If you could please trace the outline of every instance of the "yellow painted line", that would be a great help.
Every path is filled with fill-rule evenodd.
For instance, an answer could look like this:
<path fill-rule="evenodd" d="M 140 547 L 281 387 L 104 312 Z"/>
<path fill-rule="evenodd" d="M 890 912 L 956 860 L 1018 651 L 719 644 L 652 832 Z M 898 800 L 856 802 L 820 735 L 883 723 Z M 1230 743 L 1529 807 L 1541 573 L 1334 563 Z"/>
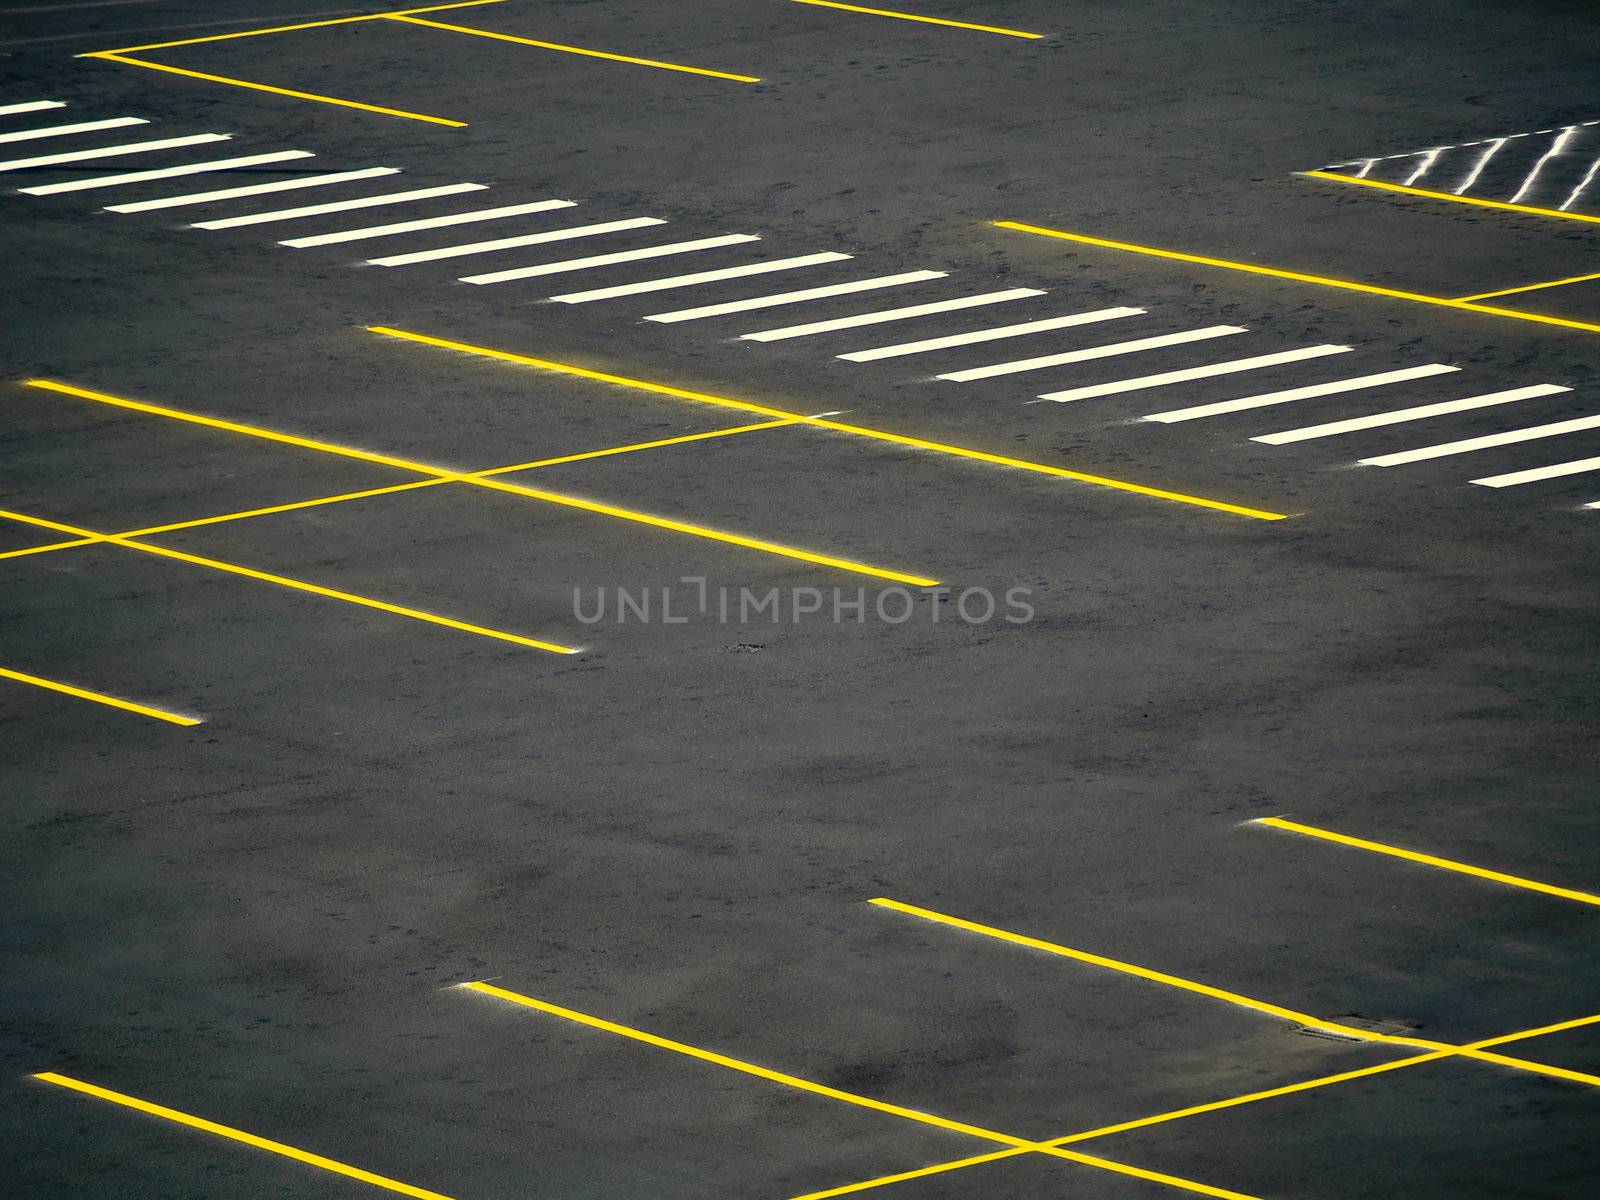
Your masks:
<path fill-rule="evenodd" d="M 270 430 L 256 426 L 223 420 L 40 379 L 26 380 L 29 386 L 221 430 L 401 469 L 451 482 L 463 483 L 640 524 L 767 553 L 772 555 L 915 586 L 937 586 L 938 580 L 676 520 L 566 494 L 508 483 L 495 479 Z"/>
<path fill-rule="evenodd" d="M 1600 225 L 1600 216 L 1596 216 L 1437 191 L 1325 171 L 1308 171 L 1299 173 L 1306 177 L 1478 207 L 1514 212 L 1542 217 L 1570 220 Z"/>
<path fill-rule="evenodd" d="M 466 122 L 275 86 L 138 59 L 114 52 L 99 52 L 79 57 L 90 57 L 211 82 L 374 113 L 458 128 L 466 126 Z"/>
<path fill-rule="evenodd" d="M 1364 1040 L 1381 1041 L 1383 1036 L 1325 1021 L 1308 1014 L 1172 975 L 1040 939 L 1027 936 L 890 899 L 879 897 L 868 902 L 907 915 L 1065 957 L 1233 1004 L 1292 1022 L 1310 1028 Z"/>
<path fill-rule="evenodd" d="M 1037 40 L 1046 36 L 1042 34 L 903 12 L 866 7 L 829 0 L 793 0 L 798 3 L 865 14 L 1002 35 L 1025 39 Z"/>
<path fill-rule="evenodd" d="M 933 1127 L 1013 1147 L 1025 1152 L 1036 1152 L 1195 1193 L 1230 1200 L 1254 1200 L 1238 1193 L 1092 1156 L 1066 1150 L 831 1087 L 580 1012 L 482 982 L 463 983 L 460 987 L 563 1019 L 781 1085 Z"/>
<path fill-rule="evenodd" d="M 759 78 L 750 76 L 561 44 L 404 15 L 394 15 L 387 18 L 394 21 L 566 53 L 671 71 L 747 83 L 761 82 Z"/>
<path fill-rule="evenodd" d="M 201 527 L 450 484 L 457 481 L 449 478 L 429 478 L 422 480 L 223 514 L 123 532 L 118 536 L 140 537 Z M 726 429 L 514 464 L 470 473 L 475 478 L 489 478 L 497 475 L 598 458 L 791 425 L 793 421 L 772 421 Z M 98 535 L 0 553 L 1 560 L 107 543 L 111 535 Z"/>
<path fill-rule="evenodd" d="M 1058 1147 L 1278 1097 L 1314 1089 L 1450 1057 L 1448 1053 L 1442 1051 L 1340 1073 L 1291 1085 L 1186 1108 L 1069 1135 L 1043 1143 L 1049 1146 Z M 1013 1148 L 939 1163 L 907 1171 L 795 1196 L 790 1200 L 825 1200 L 909 1180 L 941 1174 L 1027 1154 L 1030 1150 Z"/>
<path fill-rule="evenodd" d="M 319 1155 L 144 1100 L 53 1072 L 34 1074 L 34 1079 L 231 1140 L 418 1200 L 452 1200 L 442 1194 L 398 1181 Z"/>
<path fill-rule="evenodd" d="M 384 326 L 368 326 L 368 330 L 376 334 L 638 390 L 776 418 L 902 446 L 1090 484 L 1261 520 L 1284 520 L 1288 515 L 1160 489 L 1028 460 L 1024 460 L 784 410 L 778 408 L 594 370 L 563 363 Z"/>
<path fill-rule="evenodd" d="M 110 53 L 121 54 L 276 34 L 330 26 L 384 19 L 398 16 L 471 7 L 504 2 L 504 0 L 456 0 L 456 2 L 370 14 L 328 19 L 262 28 L 242 30 L 219 34 L 134 46 L 116 48 L 80 56 L 85 57 Z"/>
<path fill-rule="evenodd" d="M 582 650 L 457 620 L 283 576 L 257 570 L 237 564 L 190 554 L 117 534 L 107 534 L 0 508 L 0 518 L 102 541 L 122 547 L 275 585 L 486 637 L 559 654 L 577 654 Z"/>
<path fill-rule="evenodd" d="M 498 475 L 619 455 L 645 450 L 685 444 L 795 425 L 801 422 L 791 419 L 781 419 L 674 437 L 610 448 L 536 460 L 472 473 L 475 478 L 489 478 Z"/>
<path fill-rule="evenodd" d="M 1456 1057 L 1457 1051 L 1438 1050 L 1416 1056 L 1153 1115 L 1063 1136 L 1044 1144 L 1062 1146 L 1111 1136 L 1116 1134 L 1312 1090 Z M 793 1197 L 790 1200 L 825 1200 L 913 1179 L 922 1178 L 1018 1156 L 1030 1152 L 1014 1148 L 949 1161 Z M 1463 1053 L 1579 1028 L 1600 1024 L 1600 1014 L 1487 1039 L 1457 1048 Z"/>
<path fill-rule="evenodd" d="M 1399 290 L 1363 283 L 1163 249 L 1006 220 L 992 223 L 999 228 L 1154 257 L 1366 294 L 1463 311 L 1591 332 L 1600 334 L 1600 325 L 1567 319 L 1472 303 L 1466 301 Z"/>
<path fill-rule="evenodd" d="M 190 727 L 202 724 L 200 719 L 180 715 L 130 701 L 2 667 L 0 667 L 0 677 L 33 686 L 178 725 Z"/>
<path fill-rule="evenodd" d="M 1309 1028 L 1360 1041 L 1413 1048 L 1463 1056 L 1591 1086 L 1600 1086 L 1600 1077 L 1493 1053 L 1475 1046 L 1462 1046 L 1409 1036 L 1380 1034 L 1332 1022 L 1244 995 L 1095 954 L 885 898 L 873 898 L 870 903 L 922 919 L 1084 962 L 1284 1019 Z"/>
<path fill-rule="evenodd" d="M 1525 285 L 1458 298 L 1470 302 L 1502 296 L 1552 288 L 1591 281 L 1600 280 L 1600 273 L 1594 273 L 1545 282 Z"/>
<path fill-rule="evenodd" d="M 1275 817 L 1257 819 L 1251 823 L 1275 828 L 1298 834 L 1467 875 L 1590 905 L 1600 905 L 1600 895 L 1564 888 L 1423 853 L 1351 836 Z"/>

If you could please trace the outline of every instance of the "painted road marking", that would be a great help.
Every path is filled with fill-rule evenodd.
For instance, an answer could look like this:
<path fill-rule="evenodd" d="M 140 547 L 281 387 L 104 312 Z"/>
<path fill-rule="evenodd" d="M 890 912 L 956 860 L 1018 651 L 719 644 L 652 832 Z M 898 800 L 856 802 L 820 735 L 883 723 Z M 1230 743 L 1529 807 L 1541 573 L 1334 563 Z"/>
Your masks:
<path fill-rule="evenodd" d="M 486 189 L 488 185 L 473 183 L 457 183 L 410 191 L 358 198 L 290 209 L 256 213 L 195 223 L 190 227 L 210 230 L 226 229 L 365 208 L 412 202 Z"/>
<path fill-rule="evenodd" d="M 37 195 L 49 195 L 81 191 L 216 171 L 234 169 L 313 157 L 313 152 L 296 150 L 259 154 L 186 165 L 87 178 L 18 189 L 22 194 Z"/>
<path fill-rule="evenodd" d="M 1469 482 L 1477 485 L 1497 488 L 1514 486 L 1577 474 L 1589 473 L 1600 470 L 1600 456 L 1578 460 L 1494 476 L 1474 479 Z"/>
<path fill-rule="evenodd" d="M 1131 307 L 1114 307 L 1035 321 L 976 330 L 958 334 L 837 355 L 845 361 L 867 362 L 998 340 L 1125 317 L 1146 314 L 1146 309 Z"/>
<path fill-rule="evenodd" d="M 128 154 L 137 154 L 209 143 L 232 139 L 232 134 L 200 134 L 135 143 L 0 162 L 0 172 L 73 163 Z"/>
<path fill-rule="evenodd" d="M 368 112 L 457 128 L 464 127 L 466 122 L 271 85 L 138 59 L 121 53 L 108 51 L 87 54 L 80 57 L 99 59 L 218 84 L 354 109 Z"/>
<path fill-rule="evenodd" d="M 454 2 L 375 13 L 302 22 L 294 24 L 237 30 L 230 32 L 120 48 L 100 53 L 128 53 L 271 35 L 309 29 L 384 19 L 398 16 L 471 7 L 503 2 L 503 0 L 454 0 Z"/>
<path fill-rule="evenodd" d="M 1011 221 L 995 221 L 995 227 L 1105 248 L 1257 275 L 1470 312 L 1596 333 L 1600 333 L 1600 324 L 1584 322 L 1388 288 L 1374 285 L 1139 245 Z"/>
<path fill-rule="evenodd" d="M 963 29 L 1037 41 L 1046 35 L 1041 34 L 950 19 L 939 18 L 918 14 L 860 6 L 835 0 L 793 0 L 797 3 L 883 17 Z"/>
<path fill-rule="evenodd" d="M 52 101 L 35 101 L 31 102 L 23 102 L 0 106 L 0 116 L 7 116 L 67 107 L 66 102 Z"/>
<path fill-rule="evenodd" d="M 1300 173 L 1307 177 L 1349 185 L 1353 185 L 1473 206 L 1537 216 L 1600 224 L 1600 216 L 1572 212 L 1437 191 L 1319 170 Z"/>
<path fill-rule="evenodd" d="M 813 288 L 781 293 L 645 316 L 644 320 L 663 323 L 672 323 L 701 319 L 884 288 L 948 277 L 948 272 L 920 270 Z"/>
<path fill-rule="evenodd" d="M 595 50 L 418 18 L 413 16 L 392 16 L 390 20 L 436 29 L 540 48 L 548 50 L 660 69 L 745 83 L 756 83 L 761 81 L 756 77 Z"/>
<path fill-rule="evenodd" d="M 1257 1092 L 1170 1111 L 1051 1139 L 1047 1145 L 1063 1146 L 1215 1112 L 1450 1058 L 1450 1053 L 1436 1051 Z M 1028 1151 L 1008 1149 L 982 1155 L 972 1156 L 794 1197 L 791 1200 L 830 1200 L 834 1197 L 856 1193 L 912 1179 L 935 1175 L 1014 1157 Z M 1589 1026 L 1600 1023 L 1600 1016 L 1591 1016 L 1467 1044 L 1461 1050 L 1474 1051 Z"/>
<path fill-rule="evenodd" d="M 741 335 L 742 340 L 768 342 L 902 320 L 951 311 L 956 311 L 1047 294 L 1041 289 L 1017 288 L 996 292 L 886 310 L 881 310 L 806 324 L 766 330 Z"/>
<path fill-rule="evenodd" d="M 667 244 L 628 251 L 544 264 L 464 277 L 459 281 L 480 285 L 491 284 L 642 260 L 759 241 L 760 236 L 739 234 L 721 236 Z"/>
<path fill-rule="evenodd" d="M 1336 394 L 1455 372 L 1462 368 L 1441 364 L 1431 364 L 1261 394 L 1233 400 L 1211 403 L 1147 415 L 1142 420 L 1173 423 L 1276 405 L 1304 399 Z"/>
<path fill-rule="evenodd" d="M 1037 370 L 1062 365 L 1130 354 L 1177 345 L 1181 345 L 1249 332 L 1245 327 L 1219 325 L 1115 343 L 1104 344 L 1070 351 L 989 365 L 938 375 L 937 379 L 965 382 Z"/>
<path fill-rule="evenodd" d="M 586 1014 L 486 983 L 475 982 L 459 985 L 459 990 L 474 992 L 631 1040 L 778 1084 L 787 1087 L 952 1132 L 1058 1158 L 1224 1200 L 1255 1200 L 1242 1194 L 1036 1142 L 853 1093 Z"/>
<path fill-rule="evenodd" d="M 1039 399 L 1063 402 L 1109 395 L 1243 372 L 1349 352 L 1354 347 L 1338 345 L 1319 345 L 1310 347 L 1235 360 L 1198 367 L 1043 394 Z"/>
<path fill-rule="evenodd" d="M 1291 1022 L 1301 1026 L 1358 1041 L 1438 1051 L 1600 1088 L 1600 1077 L 1518 1058 L 1490 1053 L 1470 1045 L 1457 1045 L 1418 1038 L 1384 1034 L 1324 1020 L 1292 1009 L 1144 967 L 885 898 L 874 898 L 868 902 L 906 915 L 1083 962 L 1187 992 L 1201 995 Z"/>
<path fill-rule="evenodd" d="M 28 386 L 121 408 L 342 457 L 357 459 L 443 480 L 521 496 L 551 504 L 844 571 L 916 586 L 937 586 L 938 580 L 719 530 L 557 492 L 533 488 L 474 473 L 465 473 L 408 459 L 366 451 L 237 422 L 233 422 L 42 379 L 30 379 Z M 18 520 L 82 537 L 99 538 L 112 543 L 248 575 L 348 600 L 351 596 L 209 560 L 197 559 L 119 534 L 108 534 L 1 511 Z M 580 651 L 452 622 L 356 597 L 354 602 L 531 645 L 563 654 Z M 799 414 L 773 413 L 769 415 L 804 420 Z"/>
<path fill-rule="evenodd" d="M 1565 277 L 1560 279 L 1523 285 L 1461 297 L 1460 299 L 1471 302 L 1486 299 L 1547 289 L 1600 280 L 1600 273 L 1591 273 L 1577 276 Z"/>
<path fill-rule="evenodd" d="M 145 124 L 151 123 L 146 118 L 118 117 L 65 125 L 45 127 L 13 132 L 0 133 L 0 143 L 24 141 Z"/>
<path fill-rule="evenodd" d="M 573 227 L 568 227 L 528 234 L 387 256 L 367 260 L 367 264 L 390 267 L 417 264 L 560 241 L 573 240 L 665 224 L 662 218 L 633 218 Z"/>
<path fill-rule="evenodd" d="M 31 1077 L 39 1081 L 70 1090 L 282 1156 L 315 1167 L 419 1200 L 452 1200 L 439 1193 L 416 1187 L 319 1155 L 131 1096 L 53 1072 L 44 1072 Z"/>
<path fill-rule="evenodd" d="M 340 601 L 498 640 L 560 654 L 578 654 L 581 650 L 432 614 L 421 611 L 224 561 L 185 553 L 151 543 L 37 517 L 11 510 L 0 510 L 0 517 L 20 523 L 101 541 L 125 548 Z"/>
<path fill-rule="evenodd" d="M 157 526 L 119 532 L 116 537 L 137 538 L 261 517 L 447 485 L 457 481 L 449 477 L 431 477 L 404 483 L 186 520 Z M 512 464 L 468 473 L 474 478 L 488 478 L 574 462 L 606 457 L 784 427 L 797 423 L 789 420 L 775 420 L 747 425 Z M 107 543 L 108 537 L 99 535 L 0 553 L 1 560 Z"/>
<path fill-rule="evenodd" d="M 1600 416 L 1589 416 L 1569 420 L 1423 447 L 1407 451 L 1358 460 L 1363 465 L 1389 467 L 1551 437 L 1600 427 Z"/>
<path fill-rule="evenodd" d="M 157 198 L 106 207 L 108 211 L 127 213 L 143 212 L 328 185 L 399 174 L 400 168 L 378 167 L 299 177 L 286 180 Z M 249 160 L 223 160 L 222 164 L 210 164 L 210 169 L 222 169 L 226 163 L 242 164 Z M 304 152 L 295 152 L 295 156 L 309 155 Z"/>
<path fill-rule="evenodd" d="M 703 284 L 725 280 L 755 276 L 849 260 L 853 255 L 839 252 L 823 252 L 739 266 L 552 296 L 550 300 L 571 304 L 578 304 Z"/>
<path fill-rule="evenodd" d="M 203 723 L 200 719 L 173 713 L 105 694 L 6 668 L 0 666 L 0 677 L 55 692 L 90 701 L 181 726 L 195 726 Z"/>
<path fill-rule="evenodd" d="M 463 353 L 728 409 L 782 419 L 901 446 L 1089 484 L 1261 520 L 1284 520 L 1288 515 L 1155 488 L 1051 465 L 841 422 L 822 416 L 811 416 L 745 401 L 612 374 L 483 346 L 464 343 L 385 326 L 367 326 L 374 334 Z"/>
<path fill-rule="evenodd" d="M 1600 895 L 1577 891 L 1444 858 L 1331 831 L 1276 817 L 1253 820 L 1247 824 L 1265 826 L 1445 870 L 1469 875 L 1495 882 L 1600 907 Z"/>
<path fill-rule="evenodd" d="M 1286 444 L 1424 419 L 1571 391 L 1570 387 L 1544 384 L 1497 392 L 1461 399 L 1396 410 L 1253 437 L 1253 441 L 1274 445 Z"/>
<path fill-rule="evenodd" d="M 513 205 L 408 221 L 341 231 L 286 240 L 278 243 L 293 248 L 305 248 L 350 242 L 419 231 L 502 219 L 577 206 L 575 202 L 557 199 Z"/>

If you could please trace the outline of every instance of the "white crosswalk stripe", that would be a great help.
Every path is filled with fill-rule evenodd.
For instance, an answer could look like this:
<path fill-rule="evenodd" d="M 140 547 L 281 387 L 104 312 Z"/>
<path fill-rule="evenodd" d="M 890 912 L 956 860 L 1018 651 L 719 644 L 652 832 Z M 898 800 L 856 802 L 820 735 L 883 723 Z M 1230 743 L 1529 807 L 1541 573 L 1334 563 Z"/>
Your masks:
<path fill-rule="evenodd" d="M 1577 474 L 1600 471 L 1600 457 L 1591 457 L 1564 463 L 1471 480 L 1473 484 L 1495 488 L 1514 486 Z M 1600 501 L 1583 507 L 1600 507 Z"/>
<path fill-rule="evenodd" d="M 573 207 L 576 202 L 565 200 L 546 200 L 454 214 L 308 236 L 282 241 L 278 244 L 294 248 L 309 248 L 447 227 L 502 219 Z"/>
<path fill-rule="evenodd" d="M 38 196 L 58 194 L 111 187 L 220 170 L 231 170 L 313 157 L 309 151 L 283 151 L 210 161 L 173 167 L 149 169 L 106 176 L 97 176 L 18 189 L 21 193 Z M 137 211 L 127 206 L 119 206 L 109 211 Z"/>
<path fill-rule="evenodd" d="M 580 226 L 545 230 L 537 233 L 473 243 L 455 245 L 423 251 L 410 252 L 367 260 L 368 264 L 389 267 L 410 265 L 567 240 L 573 240 L 665 224 L 662 218 L 632 218 Z"/>
<path fill-rule="evenodd" d="M 703 284 L 849 260 L 854 256 L 839 252 L 822 252 L 807 255 L 685 275 L 642 281 L 634 283 L 552 296 L 551 300 L 572 305 Z"/>
<path fill-rule="evenodd" d="M 55 101 L 34 101 L 30 102 L 23 102 L 0 106 L 0 116 L 16 115 L 66 107 L 65 102 Z"/>
<path fill-rule="evenodd" d="M 138 125 L 149 124 L 148 120 L 143 118 L 121 117 L 72 124 L 37 128 L 28 130 L 0 133 L 0 143 L 5 143 L 40 139 Z"/>
<path fill-rule="evenodd" d="M 195 223 L 190 227 L 209 230 L 227 229 L 288 220 L 337 212 L 402 203 L 411 203 L 439 197 L 486 189 L 488 185 L 473 183 L 457 183 L 404 192 L 357 198 L 310 206 L 256 213 Z"/>
<path fill-rule="evenodd" d="M 1000 303 L 1047 294 L 1041 289 L 1019 288 L 974 296 L 859 314 L 852 316 L 744 334 L 742 340 L 766 342 L 825 333 L 839 330 L 902 320 Z"/>
<path fill-rule="evenodd" d="M 1389 467 L 1556 436 L 1600 427 L 1600 416 L 1589 416 L 1569 420 L 1423 447 L 1407 451 L 1357 460 L 1362 465 Z"/>
<path fill-rule="evenodd" d="M 231 139 L 232 134 L 200 134 L 70 152 L 0 162 L 0 172 L 68 164 L 111 157 L 146 153 L 168 149 L 173 149 Z"/>
<path fill-rule="evenodd" d="M 661 245 L 634 250 L 531 266 L 465 277 L 459 281 L 480 285 L 484 285 L 605 266 L 709 249 L 761 240 L 759 236 L 739 234 L 714 237 Z"/>
<path fill-rule="evenodd" d="M 1311 347 L 1219 363 L 1200 367 L 1045 394 L 1039 399 L 1063 402 L 1115 394 L 1276 366 L 1351 351 L 1353 347 L 1337 345 L 1319 345 Z"/>
<path fill-rule="evenodd" d="M 960 382 L 972 381 L 1110 357 L 1114 357 L 1177 345 L 1185 344 L 1249 332 L 1243 327 L 1220 325 L 1121 342 L 1098 345 L 1076 350 L 988 365 L 939 375 L 938 379 Z"/>
<path fill-rule="evenodd" d="M 1147 415 L 1142 420 L 1166 423 L 1180 422 L 1281 404 L 1299 400 L 1337 394 L 1459 371 L 1459 367 L 1437 364 L 1402 369 L 1246 397 L 1239 399 L 1206 404 Z"/>
<path fill-rule="evenodd" d="M 1034 321 L 991 328 L 918 341 L 841 354 L 838 359 L 855 362 L 867 362 L 998 340 L 1125 317 L 1145 314 L 1146 310 L 1132 307 L 1116 307 Z"/>
<path fill-rule="evenodd" d="M 1571 391 L 1569 387 L 1547 384 L 1524 387 L 1455 400 L 1413 407 L 1331 422 L 1253 437 L 1253 441 L 1275 445 L 1286 444 L 1441 416 Z"/>
<path fill-rule="evenodd" d="M 902 285 L 948 277 L 945 271 L 920 270 L 819 287 L 767 295 L 744 300 L 726 302 L 646 316 L 645 320 L 663 323 L 674 323 L 707 318 Z"/>
<path fill-rule="evenodd" d="M 109 206 L 105 210 L 120 213 L 138 213 L 327 185 L 401 173 L 399 168 L 381 167 L 305 176 L 280 181 L 170 196 Z M 287 152 L 283 155 L 218 161 L 210 164 L 199 164 L 196 169 L 218 170 L 253 165 L 258 161 L 272 161 L 277 158 L 312 157 L 308 152 Z M 175 169 L 171 172 L 153 172 L 136 175 L 113 177 L 94 182 L 93 186 L 104 186 L 113 181 L 134 182 L 148 178 L 160 178 L 170 174 L 193 174 L 197 170 Z"/>

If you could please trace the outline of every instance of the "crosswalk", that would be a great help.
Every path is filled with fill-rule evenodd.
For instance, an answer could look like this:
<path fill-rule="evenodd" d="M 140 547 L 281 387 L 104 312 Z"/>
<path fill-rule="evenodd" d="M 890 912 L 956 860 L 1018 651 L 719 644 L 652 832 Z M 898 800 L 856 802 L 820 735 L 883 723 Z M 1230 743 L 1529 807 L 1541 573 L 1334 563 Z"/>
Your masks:
<path fill-rule="evenodd" d="M 830 247 L 766 257 L 760 232 L 675 234 L 668 219 L 644 213 L 589 214 L 580 200 L 537 196 L 484 205 L 489 184 L 465 181 L 395 189 L 398 165 L 303 170 L 315 151 L 288 148 L 122 171 L 120 159 L 135 155 L 189 152 L 234 138 L 232 133 L 204 133 L 102 144 L 106 134 L 152 125 L 139 116 L 62 119 L 63 100 L 0 103 L 0 143 L 47 151 L 0 162 L 0 171 L 72 175 L 18 187 L 22 196 L 49 197 L 91 191 L 111 193 L 103 211 L 124 215 L 200 211 L 187 227 L 209 235 L 261 229 L 295 252 L 352 248 L 365 265 L 394 269 L 441 269 L 476 287 L 513 288 L 550 277 L 594 274 L 595 283 L 539 298 L 580 307 L 686 291 L 700 302 L 639 313 L 644 322 L 756 344 L 791 343 L 861 369 L 912 370 L 919 379 L 977 388 L 987 401 L 1013 382 L 1025 388 L 1018 401 L 1078 405 L 1081 412 L 1103 411 L 1085 402 L 1139 403 L 1159 391 L 1174 399 L 1126 423 L 1131 427 L 1267 417 L 1284 405 L 1360 403 L 1463 373 L 1457 363 L 1372 363 L 1377 348 L 1337 344 L 1265 348 L 1248 326 L 1231 323 L 1181 327 L 1147 304 L 1085 308 L 1032 285 L 976 290 L 937 266 L 885 274 L 860 271 L 854 254 Z M 1513 386 L 1463 388 L 1458 398 L 1410 400 L 1376 411 L 1334 414 L 1245 431 L 1244 444 L 1259 447 L 1344 447 L 1397 427 L 1446 428 L 1439 423 L 1490 410 L 1513 413 L 1574 391 L 1566 383 L 1534 382 Z M 1561 411 L 1523 425 L 1353 458 L 1351 465 L 1390 469 L 1600 430 L 1600 417 Z M 1600 458 L 1582 457 L 1469 478 L 1469 483 L 1500 490 L 1600 472 Z M 127 197 L 115 193 L 190 177 L 250 171 L 259 167 L 295 171 L 286 178 Z M 1233 397 L 1180 399 L 1198 385 L 1254 373 L 1276 385 Z M 1322 360 L 1345 356 L 1366 366 L 1330 379 Z M 797 283 L 749 296 L 751 282 L 769 276 Z M 569 241 L 596 250 L 568 256 L 558 252 Z M 53 113 L 51 124 L 16 122 L 34 113 Z M 499 236 L 460 239 L 480 227 Z M 465 196 L 479 201 L 466 209 L 449 203 Z M 95 173 L 107 159 L 119 160 L 111 173 Z M 369 210 L 377 220 L 340 219 Z"/>

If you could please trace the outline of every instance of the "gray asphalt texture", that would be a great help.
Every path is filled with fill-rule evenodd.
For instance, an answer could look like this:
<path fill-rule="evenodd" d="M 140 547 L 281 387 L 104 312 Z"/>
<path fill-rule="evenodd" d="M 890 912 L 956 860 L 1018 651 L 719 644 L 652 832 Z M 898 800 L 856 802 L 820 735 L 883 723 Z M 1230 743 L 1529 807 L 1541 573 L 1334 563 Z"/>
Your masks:
<path fill-rule="evenodd" d="M 1328 1018 L 1459 1044 L 1600 1012 L 1595 907 L 1245 824 L 1274 815 L 1585 891 L 1600 891 L 1595 574 L 1596 476 L 1490 490 L 1469 478 L 1600 453 L 1600 430 L 1395 469 L 1352 467 L 1356 457 L 1594 412 L 1597 335 L 1028 236 L 989 224 L 1004 219 L 1449 297 L 1598 270 L 1594 227 L 1340 188 L 1293 175 L 1319 164 L 1595 119 L 1600 17 L 1591 3 L 941 0 L 902 8 L 1046 33 L 1036 42 L 769 0 L 520 1 L 437 15 L 480 28 L 760 76 L 751 86 L 380 21 L 151 52 L 150 60 L 468 121 L 455 130 L 72 56 L 93 50 L 364 11 L 235 1 L 3 6 L 0 101 L 68 100 L 33 124 L 134 114 L 153 123 L 102 139 L 236 133 L 187 160 L 302 147 L 319 157 L 275 168 L 36 198 L 14 188 L 75 177 L 61 168 L 5 176 L 1 508 L 106 532 L 406 482 L 406 473 L 25 387 L 33 376 L 465 471 L 729 427 L 756 416 L 373 335 L 379 324 L 1043 462 L 1293 515 L 1274 523 L 806 428 L 768 431 L 523 472 L 518 481 L 971 587 L 1030 589 L 1034 621 L 970 624 L 922 599 L 913 621 L 578 622 L 572 592 L 606 588 L 855 589 L 883 581 L 458 484 L 171 533 L 158 544 L 584 649 L 564 658 L 104 544 L 0 561 L 0 665 L 206 719 L 189 729 L 0 680 L 5 781 L 0 1126 L 6 1196 L 231 1200 L 386 1195 L 363 1183 L 33 1081 L 53 1070 L 463 1200 L 776 1200 L 997 1149 L 994 1143 L 798 1091 L 452 987 L 474 979 L 844 1090 L 1029 1139 L 1050 1138 L 1404 1057 L 1145 979 L 910 918 L 866 901 L 886 896 Z M 1600 1181 L 1600 1091 L 1584 1084 L 1457 1058 L 1092 1140 L 1079 1151 L 1271 1200 L 1586 1200 Z M 581 202 L 538 223 L 667 218 L 604 248 L 752 232 L 752 246 L 482 289 L 455 281 L 469 272 L 600 251 L 589 242 L 393 269 L 360 265 L 390 242 L 286 250 L 280 238 L 552 197 Z M 1136 421 L 1149 412 L 1421 362 L 1464 367 L 1394 394 L 1417 403 L 1553 381 L 1571 393 L 1350 438 L 1270 448 L 1251 435 L 1385 408 L 1360 394 L 1175 426 Z M 405 168 L 342 195 L 474 180 L 493 189 L 424 204 L 209 233 L 185 225 L 249 206 L 108 214 L 110 202 L 380 164 Z M 1193 1193 L 1057 1159 L 1025 1155 L 864 1193 L 889 1198 L 1152 1198 Z M 1148 308 L 1137 332 L 1101 327 L 864 365 L 837 353 L 1110 304 Z M 1248 338 L 975 383 L 932 381 L 938 371 L 1209 324 L 1248 326 Z M 1327 342 L 1357 347 L 1327 362 L 1059 405 L 1028 402 L 1043 390 Z M 1002 287 L 1048 288 L 1043 300 L 763 345 L 739 333 Z M 673 326 L 640 320 L 669 309 L 918 268 L 950 271 L 943 281 Z M 853 263 L 585 305 L 545 303 L 555 292 L 836 249 Z M 1599 1025 L 1506 1048 L 1569 1071 L 1600 1072 Z M 1600 283 L 1512 298 L 1531 311 L 1600 321 Z M 395 251 L 511 235 L 536 224 L 498 221 L 395 240 Z M 5 521 L 0 550 L 57 541 L 50 531 Z M 260 210 L 333 199 L 332 188 L 252 201 Z"/>

